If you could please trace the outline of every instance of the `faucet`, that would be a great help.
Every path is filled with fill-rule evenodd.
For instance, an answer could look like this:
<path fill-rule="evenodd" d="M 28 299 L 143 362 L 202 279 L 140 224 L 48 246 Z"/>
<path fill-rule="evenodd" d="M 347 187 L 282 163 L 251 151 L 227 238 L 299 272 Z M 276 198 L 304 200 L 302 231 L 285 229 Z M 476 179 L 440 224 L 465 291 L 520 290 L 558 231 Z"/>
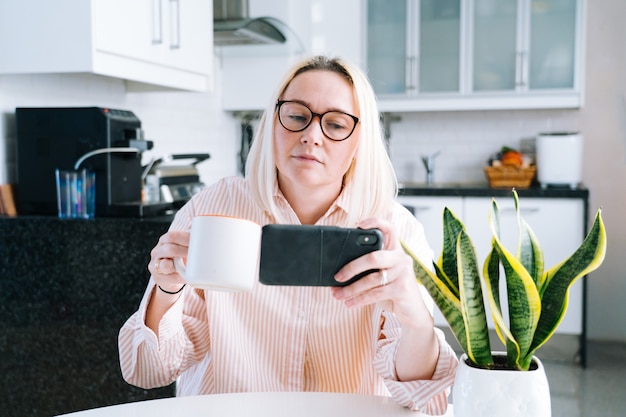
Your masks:
<path fill-rule="evenodd" d="M 435 153 L 428 155 L 424 155 L 420 157 L 426 170 L 426 181 L 427 185 L 432 185 L 434 182 L 434 177 L 435 159 L 440 153 L 440 151 L 436 151 Z"/>

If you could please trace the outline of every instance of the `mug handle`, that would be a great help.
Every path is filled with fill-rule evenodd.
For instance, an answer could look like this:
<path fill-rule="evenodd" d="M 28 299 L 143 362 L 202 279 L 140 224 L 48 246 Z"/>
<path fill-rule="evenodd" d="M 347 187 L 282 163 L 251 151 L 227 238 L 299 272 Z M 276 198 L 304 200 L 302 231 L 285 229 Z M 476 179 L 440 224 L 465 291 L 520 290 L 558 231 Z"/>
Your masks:
<path fill-rule="evenodd" d="M 185 264 L 182 259 L 183 258 L 175 257 L 177 258 L 173 258 L 174 265 L 176 272 L 186 279 L 186 268 Z"/>

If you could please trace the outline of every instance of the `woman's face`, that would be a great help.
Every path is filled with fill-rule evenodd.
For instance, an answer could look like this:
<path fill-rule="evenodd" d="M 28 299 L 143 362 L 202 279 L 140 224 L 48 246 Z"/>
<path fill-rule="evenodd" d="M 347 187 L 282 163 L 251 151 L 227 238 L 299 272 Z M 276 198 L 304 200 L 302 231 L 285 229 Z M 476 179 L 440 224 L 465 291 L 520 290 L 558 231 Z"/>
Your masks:
<path fill-rule="evenodd" d="M 275 147 L 275 156 L 278 172 L 279 186 L 329 187 L 336 192 L 341 189 L 344 174 L 346 173 L 355 155 L 359 143 L 360 131 L 358 122 L 352 134 L 344 141 L 336 141 L 327 138 L 321 130 L 319 117 L 314 115 L 311 123 L 303 131 L 293 132 L 283 127 L 276 116 L 274 127 Z M 352 85 L 344 78 L 335 72 L 318 70 L 310 70 L 296 76 L 291 82 L 282 96 L 281 100 L 296 101 L 305 105 L 314 113 L 323 114 L 329 111 L 338 111 L 359 117 L 358 107 L 354 98 Z"/>

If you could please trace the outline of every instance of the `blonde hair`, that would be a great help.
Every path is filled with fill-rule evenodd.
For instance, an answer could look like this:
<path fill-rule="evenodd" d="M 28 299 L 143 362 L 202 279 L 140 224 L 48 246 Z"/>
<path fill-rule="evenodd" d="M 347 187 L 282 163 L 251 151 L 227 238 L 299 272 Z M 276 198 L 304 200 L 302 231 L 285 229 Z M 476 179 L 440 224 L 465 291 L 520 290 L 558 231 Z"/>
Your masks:
<path fill-rule="evenodd" d="M 247 159 L 246 166 L 247 179 L 254 197 L 264 210 L 268 212 L 277 223 L 285 222 L 276 206 L 273 195 L 277 175 L 274 154 L 274 126 L 277 119 L 276 104 L 293 79 L 305 71 L 318 70 L 335 72 L 346 78 L 353 87 L 355 99 L 359 106 L 360 140 L 357 152 L 350 167 L 344 176 L 344 189 L 348 186 L 351 193 L 347 209 L 348 215 L 347 227 L 353 227 L 358 221 L 366 218 L 384 215 L 390 208 L 397 194 L 397 180 L 384 143 L 381 122 L 374 92 L 365 74 L 357 67 L 341 59 L 322 56 L 315 56 L 304 60 L 293 66 L 279 85 L 262 116 Z"/>

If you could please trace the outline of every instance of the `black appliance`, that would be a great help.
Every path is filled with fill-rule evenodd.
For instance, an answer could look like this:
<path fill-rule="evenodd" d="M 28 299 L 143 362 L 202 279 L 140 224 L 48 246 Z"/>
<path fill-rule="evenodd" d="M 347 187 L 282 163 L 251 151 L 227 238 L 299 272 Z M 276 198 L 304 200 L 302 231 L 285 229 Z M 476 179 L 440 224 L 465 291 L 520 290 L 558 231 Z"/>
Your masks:
<path fill-rule="evenodd" d="M 57 214 L 55 169 L 77 169 L 76 164 L 96 172 L 96 216 L 138 217 L 160 215 L 172 209 L 172 204 L 161 202 L 146 204 L 142 201 L 143 181 L 143 168 L 141 164 L 141 153 L 152 148 L 154 142 L 144 139 L 140 121 L 131 111 L 98 107 L 77 107 L 73 108 L 16 108 L 17 166 L 18 175 L 16 195 L 19 214 Z"/>

